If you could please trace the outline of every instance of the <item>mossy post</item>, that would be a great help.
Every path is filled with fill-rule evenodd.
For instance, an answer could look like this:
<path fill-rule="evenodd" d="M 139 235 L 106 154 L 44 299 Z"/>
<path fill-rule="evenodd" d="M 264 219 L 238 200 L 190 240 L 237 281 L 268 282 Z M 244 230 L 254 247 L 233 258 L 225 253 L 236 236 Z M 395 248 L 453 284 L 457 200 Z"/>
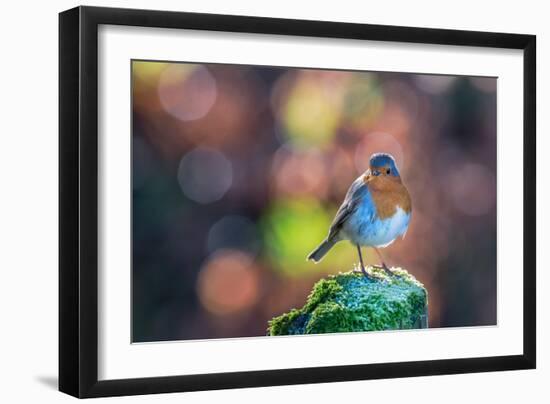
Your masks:
<path fill-rule="evenodd" d="M 269 321 L 267 335 L 287 335 L 333 333 L 386 330 L 428 328 L 428 296 L 425 287 L 404 269 L 392 268 L 393 276 L 388 275 L 384 270 L 376 267 L 369 267 L 370 278 L 366 278 L 363 274 L 355 272 L 340 273 L 321 280 L 316 283 L 305 304 L 301 309 L 294 309 Z"/>

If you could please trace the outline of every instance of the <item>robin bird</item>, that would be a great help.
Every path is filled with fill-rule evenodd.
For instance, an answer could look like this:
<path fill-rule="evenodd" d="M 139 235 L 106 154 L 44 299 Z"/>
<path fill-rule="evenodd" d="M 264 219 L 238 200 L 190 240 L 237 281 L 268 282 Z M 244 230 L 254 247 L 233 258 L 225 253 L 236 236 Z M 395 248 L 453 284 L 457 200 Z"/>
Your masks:
<path fill-rule="evenodd" d="M 386 247 L 395 241 L 399 236 L 404 237 L 410 221 L 412 209 L 410 196 L 402 181 L 394 159 L 390 154 L 382 153 L 376 153 L 371 156 L 369 163 L 369 169 L 352 183 L 330 227 L 327 238 L 306 258 L 318 263 L 336 243 L 343 240 L 348 240 L 356 246 L 363 274 L 368 277 L 362 258 L 361 246 L 373 247 L 381 261 L 381 266 L 388 274 L 392 274 L 386 265 L 378 249 Z"/>

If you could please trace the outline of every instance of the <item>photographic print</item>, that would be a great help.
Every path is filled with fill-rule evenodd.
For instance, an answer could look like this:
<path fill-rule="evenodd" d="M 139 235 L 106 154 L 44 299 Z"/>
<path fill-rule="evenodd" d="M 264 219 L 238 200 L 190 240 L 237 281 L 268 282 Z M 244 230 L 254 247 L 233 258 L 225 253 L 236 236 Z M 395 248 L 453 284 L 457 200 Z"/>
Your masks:
<path fill-rule="evenodd" d="M 397 330 L 423 328 L 495 326 L 497 322 L 496 219 L 496 114 L 497 78 L 398 72 L 355 71 L 144 60 L 131 61 L 132 107 L 132 342 L 149 342 Z"/>

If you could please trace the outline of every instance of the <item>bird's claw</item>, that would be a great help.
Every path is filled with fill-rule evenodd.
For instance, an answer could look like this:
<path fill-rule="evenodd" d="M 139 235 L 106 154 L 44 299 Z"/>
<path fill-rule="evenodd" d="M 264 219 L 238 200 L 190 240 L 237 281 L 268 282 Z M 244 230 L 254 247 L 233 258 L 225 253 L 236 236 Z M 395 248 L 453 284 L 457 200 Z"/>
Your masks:
<path fill-rule="evenodd" d="M 396 277 L 400 276 L 398 274 L 394 272 L 390 269 L 384 264 L 380 265 L 377 266 L 382 269 L 383 269 L 388 276 L 392 277 Z"/>
<path fill-rule="evenodd" d="M 373 280 L 373 277 L 368 273 L 364 267 L 355 267 L 352 272 L 355 273 L 361 273 L 366 279 Z"/>

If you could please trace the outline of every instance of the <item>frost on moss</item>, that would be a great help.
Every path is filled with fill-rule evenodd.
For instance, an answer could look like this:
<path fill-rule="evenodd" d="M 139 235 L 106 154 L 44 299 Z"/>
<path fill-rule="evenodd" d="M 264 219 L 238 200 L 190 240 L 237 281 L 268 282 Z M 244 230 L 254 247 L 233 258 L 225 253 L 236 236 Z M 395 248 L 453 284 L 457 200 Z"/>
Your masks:
<path fill-rule="evenodd" d="M 382 268 L 368 267 L 372 279 L 365 278 L 361 273 L 350 272 L 333 275 L 316 283 L 305 304 L 301 309 L 294 309 L 269 321 L 268 335 L 285 335 L 308 334 L 422 328 L 427 328 L 427 309 L 428 297 L 425 287 L 406 271 L 400 268 L 392 268 L 394 276 L 388 276 Z"/>

